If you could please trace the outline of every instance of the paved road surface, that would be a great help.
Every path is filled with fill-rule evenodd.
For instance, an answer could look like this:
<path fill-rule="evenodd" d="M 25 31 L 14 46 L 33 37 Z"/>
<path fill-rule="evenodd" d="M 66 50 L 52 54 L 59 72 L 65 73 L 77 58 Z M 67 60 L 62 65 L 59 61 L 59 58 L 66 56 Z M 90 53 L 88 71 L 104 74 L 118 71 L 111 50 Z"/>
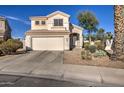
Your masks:
<path fill-rule="evenodd" d="M 4 75 L 0 75 L 0 87 L 78 87 L 82 85 L 80 85 L 69 82 L 54 80 L 50 79 L 36 78 L 29 77 L 17 76 Z"/>

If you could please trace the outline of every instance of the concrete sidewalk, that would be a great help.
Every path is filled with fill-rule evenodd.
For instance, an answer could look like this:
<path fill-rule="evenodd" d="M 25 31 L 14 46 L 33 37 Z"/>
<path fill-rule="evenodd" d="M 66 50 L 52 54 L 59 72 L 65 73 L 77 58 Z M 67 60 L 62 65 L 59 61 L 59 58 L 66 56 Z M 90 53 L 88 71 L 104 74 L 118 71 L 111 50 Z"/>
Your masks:
<path fill-rule="evenodd" d="M 110 85 L 117 86 L 124 86 L 124 69 L 120 69 L 110 68 L 103 67 L 89 66 L 72 65 L 65 65 L 65 69 L 66 69 L 64 74 L 64 78 L 70 80 L 78 80 L 79 84 L 82 81 L 87 81 L 91 82 L 88 84 L 90 85 L 92 81 L 93 85 L 95 82 L 95 84 L 99 84 L 100 85 L 105 84 L 106 87 L 108 85 L 112 86 Z"/>
<path fill-rule="evenodd" d="M 35 69 L 29 73 L 28 74 L 25 70 L 25 73 L 20 72 L 4 71 L 0 71 L 0 74 L 18 75 L 24 76 L 35 77 L 44 78 L 48 78 L 60 80 L 69 81 L 76 83 L 84 84 L 85 83 L 90 86 L 108 86 L 110 85 L 119 87 L 117 86 L 124 86 L 124 69 L 105 68 L 105 67 L 88 66 L 77 65 L 65 64 L 61 64 L 61 65 L 57 63 L 50 63 L 52 64 L 47 64 L 41 67 L 39 67 L 36 69 Z"/>

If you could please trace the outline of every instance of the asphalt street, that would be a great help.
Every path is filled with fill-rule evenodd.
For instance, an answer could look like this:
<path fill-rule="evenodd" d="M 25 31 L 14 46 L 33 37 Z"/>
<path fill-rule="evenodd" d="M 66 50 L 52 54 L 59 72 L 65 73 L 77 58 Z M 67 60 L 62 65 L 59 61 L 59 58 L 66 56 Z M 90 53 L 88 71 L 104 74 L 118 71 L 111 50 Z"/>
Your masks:
<path fill-rule="evenodd" d="M 31 77 L 18 76 L 6 75 L 0 75 L 0 87 L 78 87 L 82 86 L 83 88 L 83 85 L 80 85 L 69 82 L 64 81 L 60 81 L 51 79 L 35 78 Z"/>

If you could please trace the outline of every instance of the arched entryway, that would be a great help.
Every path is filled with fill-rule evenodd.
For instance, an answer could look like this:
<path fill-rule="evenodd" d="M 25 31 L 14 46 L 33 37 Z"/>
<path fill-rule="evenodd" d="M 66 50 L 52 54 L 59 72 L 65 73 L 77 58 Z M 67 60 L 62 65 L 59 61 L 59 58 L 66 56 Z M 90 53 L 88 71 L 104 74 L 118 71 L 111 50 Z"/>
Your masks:
<path fill-rule="evenodd" d="M 79 43 L 80 39 L 79 41 L 80 37 L 78 36 L 81 36 L 77 33 L 71 33 L 70 36 L 70 48 L 71 50 L 79 45 Z"/>

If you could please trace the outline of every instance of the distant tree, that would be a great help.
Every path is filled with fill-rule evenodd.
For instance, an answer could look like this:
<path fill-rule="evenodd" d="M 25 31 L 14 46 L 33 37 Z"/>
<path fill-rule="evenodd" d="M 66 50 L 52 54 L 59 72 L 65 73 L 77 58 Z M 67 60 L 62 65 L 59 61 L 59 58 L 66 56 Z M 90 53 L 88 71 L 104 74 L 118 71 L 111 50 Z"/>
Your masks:
<path fill-rule="evenodd" d="M 89 11 L 83 11 L 78 14 L 79 25 L 82 27 L 88 32 L 89 36 L 89 42 L 91 42 L 91 40 L 92 32 L 96 32 L 97 31 L 97 27 L 99 23 L 97 19 L 93 13 Z"/>
<path fill-rule="evenodd" d="M 72 33 L 72 29 L 74 28 L 72 24 L 70 22 L 69 24 L 69 28 Z"/>
<path fill-rule="evenodd" d="M 97 40 L 97 38 L 96 34 L 92 34 L 94 35 L 91 35 L 91 40 L 93 41 Z"/>
<path fill-rule="evenodd" d="M 83 35 L 84 39 L 87 40 L 88 40 L 88 35 Z"/>
<path fill-rule="evenodd" d="M 105 30 L 103 28 L 99 28 L 101 29 L 98 29 L 97 34 L 96 32 L 97 39 L 103 41 L 105 36 Z"/>
<path fill-rule="evenodd" d="M 107 39 L 111 40 L 113 38 L 113 34 L 110 32 L 106 32 L 105 37 Z"/>

